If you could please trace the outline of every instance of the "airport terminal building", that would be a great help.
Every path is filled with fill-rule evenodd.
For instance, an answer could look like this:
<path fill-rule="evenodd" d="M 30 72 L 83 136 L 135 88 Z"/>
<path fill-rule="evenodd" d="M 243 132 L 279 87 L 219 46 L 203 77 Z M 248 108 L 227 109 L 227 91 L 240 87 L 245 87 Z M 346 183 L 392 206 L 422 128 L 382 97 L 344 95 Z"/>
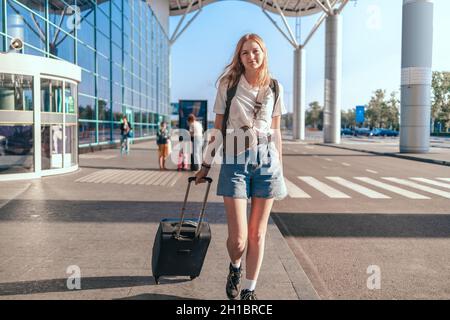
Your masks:
<path fill-rule="evenodd" d="M 147 139 L 155 134 L 158 123 L 163 119 L 169 120 L 170 112 L 169 67 L 170 52 L 168 33 L 169 9 L 165 0 L 148 1 L 133 0 L 0 0 L 0 181 L 21 178 L 30 178 L 72 171 L 78 169 L 78 150 L 117 143 L 120 137 L 120 122 L 122 115 L 127 115 L 134 127 L 135 139 Z M 21 49 L 15 49 L 11 42 L 18 38 L 24 40 Z"/>

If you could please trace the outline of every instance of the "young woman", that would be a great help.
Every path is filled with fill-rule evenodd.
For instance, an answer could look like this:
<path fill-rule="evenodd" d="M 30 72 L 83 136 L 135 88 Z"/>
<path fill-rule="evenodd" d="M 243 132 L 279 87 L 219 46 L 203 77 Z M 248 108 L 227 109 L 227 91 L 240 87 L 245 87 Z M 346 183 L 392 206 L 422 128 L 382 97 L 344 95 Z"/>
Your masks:
<path fill-rule="evenodd" d="M 162 121 L 160 125 L 159 129 L 157 133 L 157 141 L 159 157 L 159 166 L 160 170 L 167 170 L 165 166 L 165 161 L 169 154 L 169 141 L 170 137 L 169 130 L 168 130 L 166 122 Z"/>
<path fill-rule="evenodd" d="M 125 154 L 129 155 L 130 145 L 129 141 L 130 135 L 132 128 L 131 124 L 128 120 L 127 116 L 123 116 L 120 128 L 121 132 L 121 154 L 127 153 Z"/>
<path fill-rule="evenodd" d="M 226 147 L 219 177 L 217 194 L 223 196 L 227 216 L 228 230 L 227 247 L 230 259 L 229 272 L 226 285 L 226 292 L 229 299 L 256 300 L 255 289 L 263 258 L 266 232 L 269 217 L 274 200 L 279 200 L 286 196 L 286 188 L 282 171 L 282 155 L 280 127 L 281 115 L 286 112 L 283 100 L 283 90 L 281 85 L 277 85 L 278 95 L 274 92 L 268 68 L 267 50 L 263 41 L 258 35 L 249 34 L 242 37 L 237 44 L 233 59 L 219 79 L 219 86 L 214 109 L 216 114 L 215 128 L 221 131 L 229 97 L 230 88 L 237 88 L 229 106 L 229 114 L 226 123 L 226 136 L 236 132 L 244 132 L 250 137 L 258 137 L 244 147 L 244 151 L 238 152 L 239 148 L 229 148 L 228 139 L 223 143 Z M 196 175 L 196 183 L 201 183 L 210 170 L 212 160 L 205 157 L 201 169 Z M 245 280 L 241 286 L 241 260 L 247 245 Z M 247 220 L 247 200 L 251 198 L 251 210 L 249 220 Z M 209 155 L 215 140 L 211 140 L 204 155 Z"/>

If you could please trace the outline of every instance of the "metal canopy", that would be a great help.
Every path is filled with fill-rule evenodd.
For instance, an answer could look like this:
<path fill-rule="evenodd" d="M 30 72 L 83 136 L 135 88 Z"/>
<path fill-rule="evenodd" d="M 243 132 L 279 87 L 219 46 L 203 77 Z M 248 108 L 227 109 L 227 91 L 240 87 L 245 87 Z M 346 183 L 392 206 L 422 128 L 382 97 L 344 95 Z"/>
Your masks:
<path fill-rule="evenodd" d="M 331 8 L 330 3 L 333 1 L 327 0 L 280 0 L 276 1 L 270 0 L 240 0 L 242 1 L 246 1 L 262 7 L 266 10 L 274 13 L 279 14 L 276 2 L 278 3 L 285 16 L 293 17 L 297 17 L 311 15 L 323 11 L 323 8 Z M 200 9 L 204 6 L 212 3 L 226 0 L 169 0 L 170 10 L 170 15 L 173 16 L 181 15 L 185 13 L 187 8 L 192 4 L 192 11 Z"/>

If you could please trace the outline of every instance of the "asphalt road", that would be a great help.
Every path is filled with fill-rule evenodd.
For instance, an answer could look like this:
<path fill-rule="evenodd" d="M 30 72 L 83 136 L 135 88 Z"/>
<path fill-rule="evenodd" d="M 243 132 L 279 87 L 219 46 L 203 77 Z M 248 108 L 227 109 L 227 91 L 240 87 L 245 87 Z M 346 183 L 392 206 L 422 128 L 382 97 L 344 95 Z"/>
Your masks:
<path fill-rule="evenodd" d="M 275 204 L 273 217 L 309 278 L 322 299 L 450 299 L 450 168 L 442 166 L 315 145 L 287 144 L 284 148 L 284 174 L 288 181 L 289 197 Z"/>

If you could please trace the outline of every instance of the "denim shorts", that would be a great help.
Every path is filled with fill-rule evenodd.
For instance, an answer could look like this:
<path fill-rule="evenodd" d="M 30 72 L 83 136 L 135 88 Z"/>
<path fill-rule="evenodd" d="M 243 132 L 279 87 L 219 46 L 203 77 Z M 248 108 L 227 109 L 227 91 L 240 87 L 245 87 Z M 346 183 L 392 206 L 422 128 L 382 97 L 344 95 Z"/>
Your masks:
<path fill-rule="evenodd" d="M 240 155 L 224 157 L 219 176 L 217 192 L 218 196 L 246 199 L 249 199 L 253 197 L 280 200 L 287 196 L 287 192 L 282 169 L 279 161 L 277 149 L 272 141 L 271 143 L 258 145 L 255 149 L 247 150 Z"/>

